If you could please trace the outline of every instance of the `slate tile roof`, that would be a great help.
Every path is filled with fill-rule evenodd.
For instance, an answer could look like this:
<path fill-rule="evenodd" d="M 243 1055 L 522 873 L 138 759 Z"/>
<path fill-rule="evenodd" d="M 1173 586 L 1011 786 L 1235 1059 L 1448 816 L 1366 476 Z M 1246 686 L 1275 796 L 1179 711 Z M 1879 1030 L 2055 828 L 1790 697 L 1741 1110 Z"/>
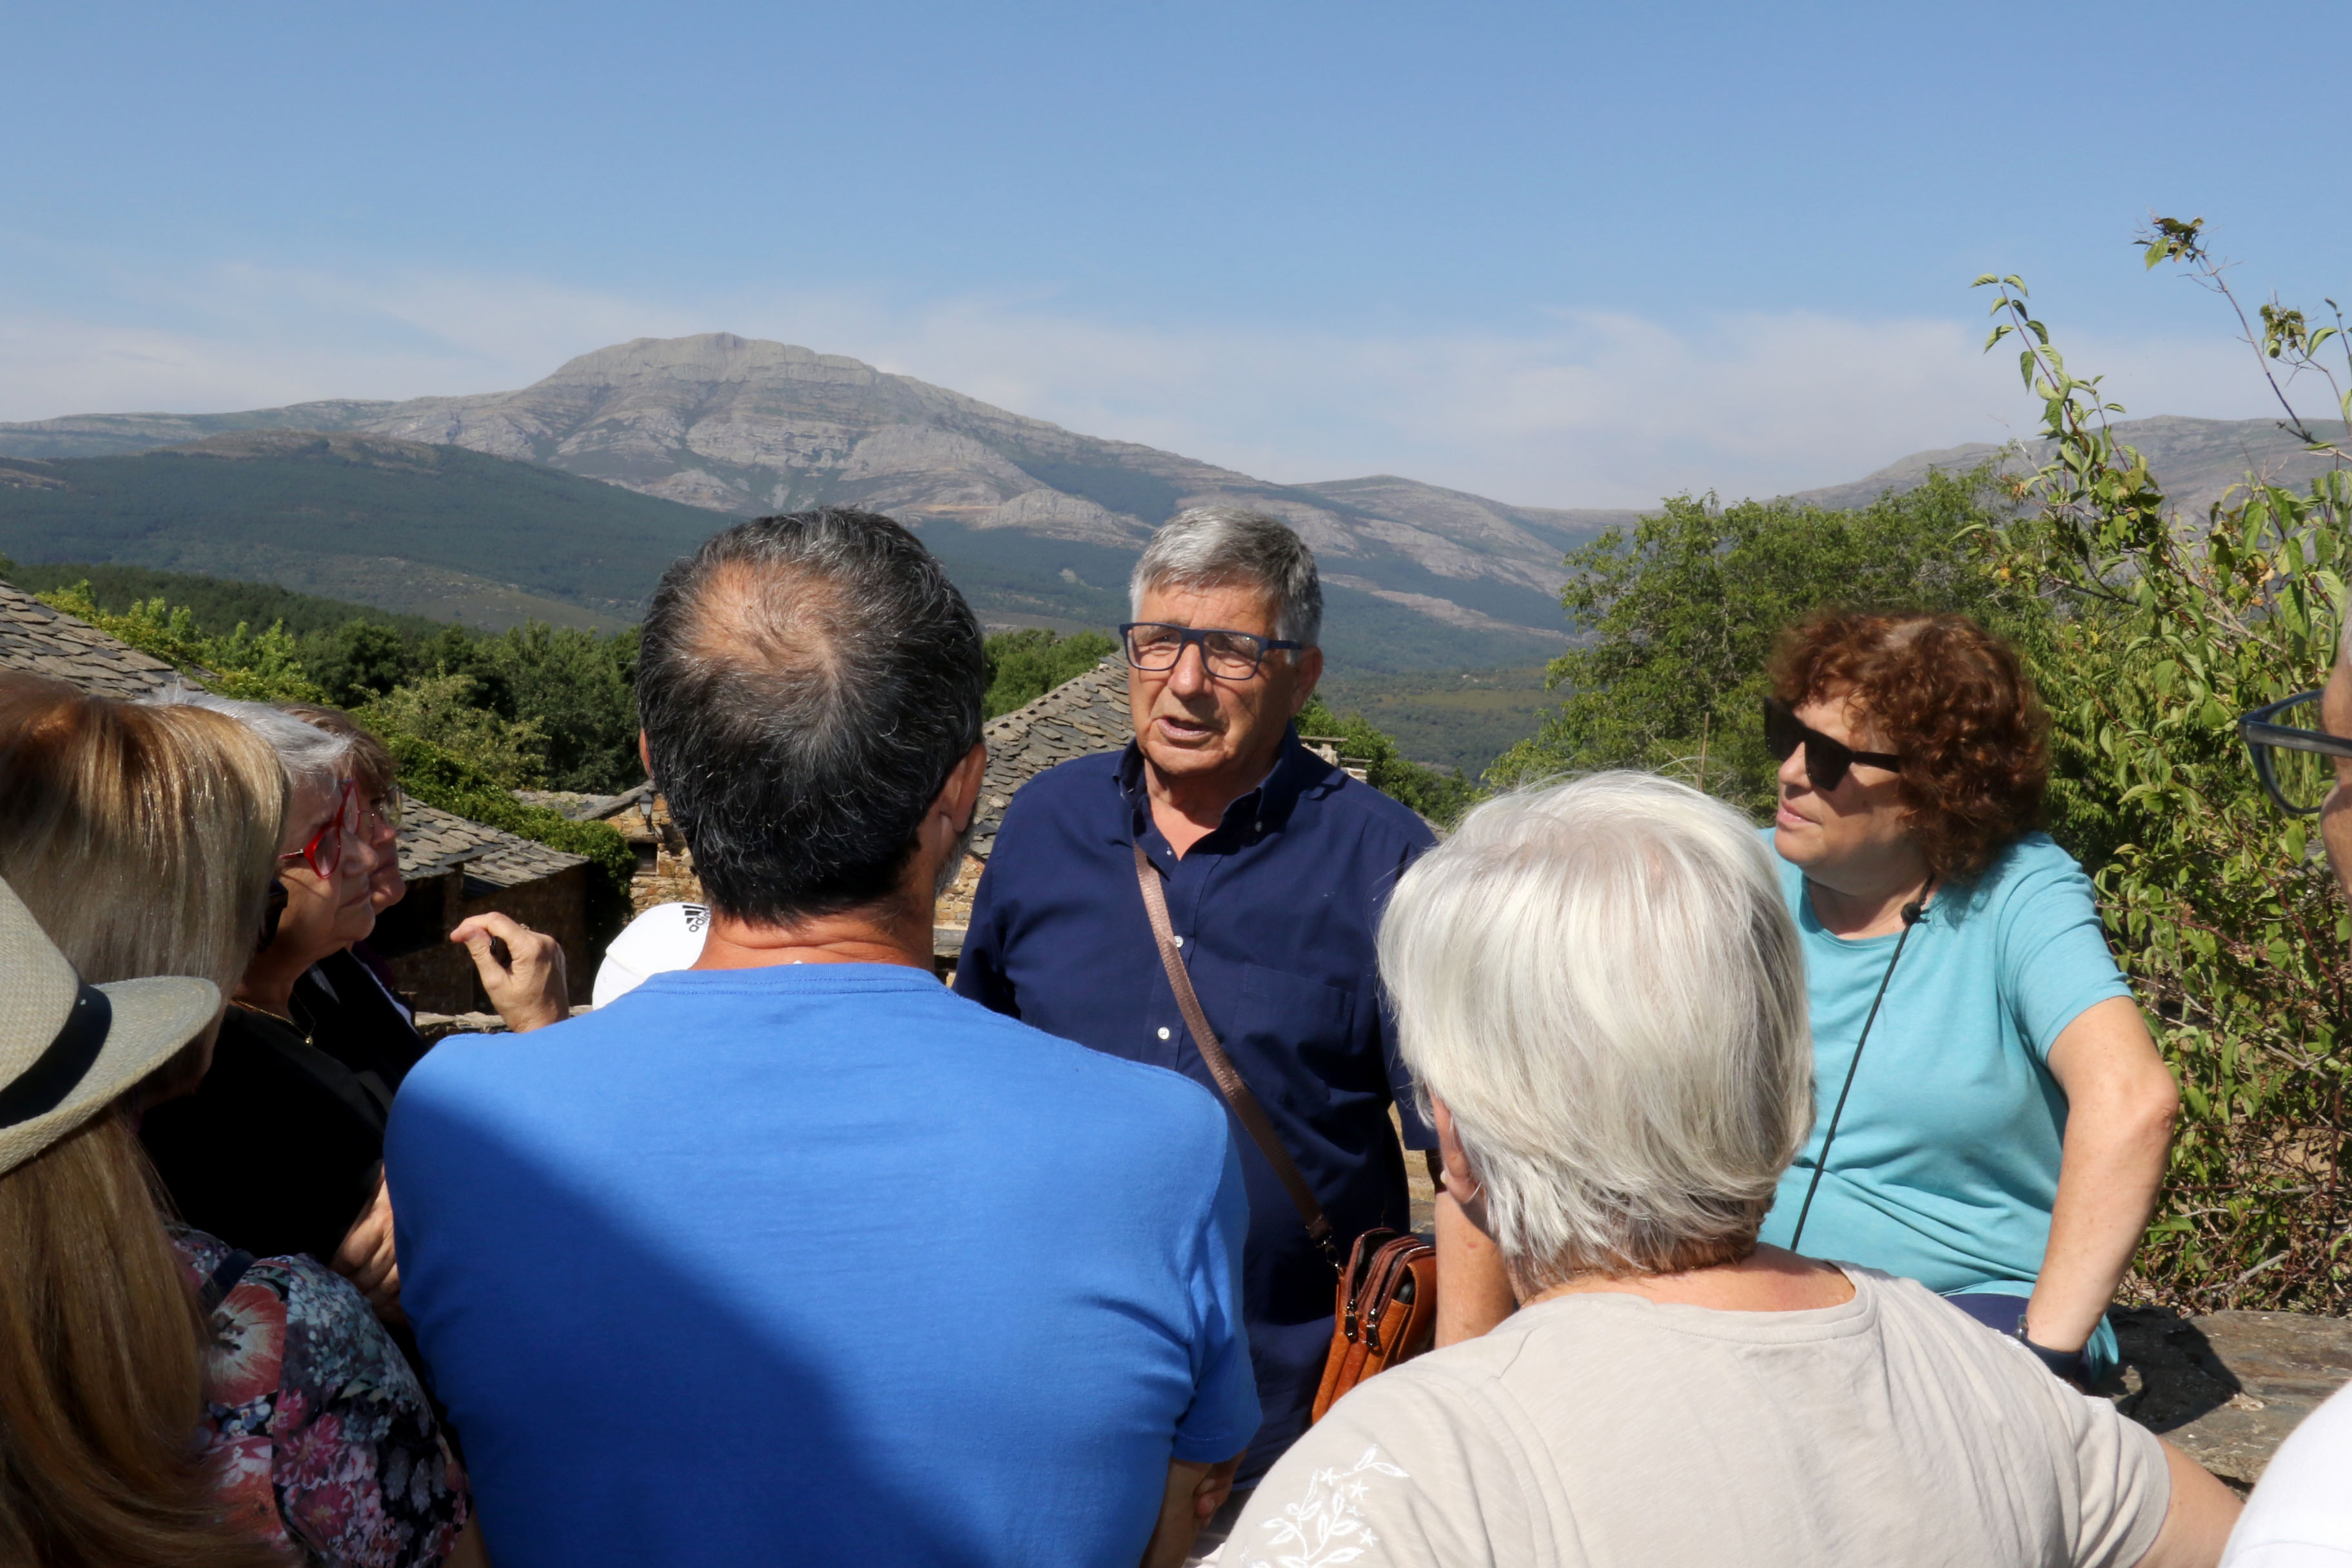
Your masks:
<path fill-rule="evenodd" d="M 522 886 L 585 862 L 586 858 L 562 851 L 426 805 L 411 797 L 404 802 L 398 847 L 403 878 L 411 880 L 435 876 L 462 865 L 467 878 L 503 888 Z"/>
<path fill-rule="evenodd" d="M 64 680 L 84 690 L 119 699 L 136 699 L 181 684 L 192 685 L 169 664 L 133 648 L 81 620 L 43 604 L 12 585 L 0 581 L 0 668 L 22 669 Z"/>
<path fill-rule="evenodd" d="M 521 789 L 512 791 L 519 802 L 551 808 L 575 821 L 605 821 L 651 797 L 654 787 L 649 781 L 609 796 L 583 792 Z"/>
<path fill-rule="evenodd" d="M 199 686 L 170 666 L 74 617 L 43 604 L 12 585 L 0 581 L 0 668 L 27 670 L 62 679 L 86 691 L 118 699 L 136 699 L 177 686 Z M 500 888 L 516 887 L 552 875 L 585 859 L 410 799 L 404 808 L 398 849 L 404 877 L 414 879 L 463 865 L 468 877 Z"/>
<path fill-rule="evenodd" d="M 971 853 L 985 861 L 1010 799 L 1023 784 L 1051 766 L 1084 754 L 1122 749 L 1133 736 L 1124 659 L 1115 656 L 1017 710 L 989 721 L 983 731 L 989 754 Z"/>

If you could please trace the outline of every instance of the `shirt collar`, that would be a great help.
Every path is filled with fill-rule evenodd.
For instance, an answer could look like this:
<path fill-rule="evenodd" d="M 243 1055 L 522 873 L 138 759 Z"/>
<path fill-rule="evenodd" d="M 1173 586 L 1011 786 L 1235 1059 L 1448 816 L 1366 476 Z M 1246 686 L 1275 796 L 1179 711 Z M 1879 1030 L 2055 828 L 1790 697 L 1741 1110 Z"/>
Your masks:
<path fill-rule="evenodd" d="M 1299 797 L 1312 788 L 1327 784 L 1339 770 L 1302 743 L 1294 724 L 1286 727 L 1284 742 L 1267 774 L 1253 788 L 1228 805 L 1218 833 L 1233 832 L 1245 839 L 1252 835 L 1278 829 L 1287 821 Z M 1144 759 L 1139 743 L 1131 740 L 1122 754 L 1117 775 L 1118 785 L 1129 808 L 1128 828 L 1130 835 L 1142 834 L 1150 820 L 1150 800 L 1143 774 Z"/>

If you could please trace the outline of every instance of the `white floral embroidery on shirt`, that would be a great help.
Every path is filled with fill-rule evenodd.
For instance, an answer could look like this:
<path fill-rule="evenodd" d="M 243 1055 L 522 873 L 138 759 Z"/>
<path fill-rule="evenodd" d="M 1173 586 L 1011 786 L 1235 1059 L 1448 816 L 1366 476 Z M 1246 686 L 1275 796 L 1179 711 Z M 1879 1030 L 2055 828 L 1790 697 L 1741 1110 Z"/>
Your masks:
<path fill-rule="evenodd" d="M 1281 1517 L 1261 1520 L 1260 1528 L 1274 1537 L 1263 1545 L 1278 1553 L 1270 1564 L 1265 1558 L 1251 1556 L 1242 1568 L 1323 1568 L 1354 1562 L 1380 1542 L 1357 1505 L 1369 1491 L 1374 1474 L 1408 1479 L 1406 1471 L 1383 1458 L 1375 1444 L 1347 1472 L 1328 1468 L 1312 1472 L 1303 1499 L 1285 1506 Z"/>

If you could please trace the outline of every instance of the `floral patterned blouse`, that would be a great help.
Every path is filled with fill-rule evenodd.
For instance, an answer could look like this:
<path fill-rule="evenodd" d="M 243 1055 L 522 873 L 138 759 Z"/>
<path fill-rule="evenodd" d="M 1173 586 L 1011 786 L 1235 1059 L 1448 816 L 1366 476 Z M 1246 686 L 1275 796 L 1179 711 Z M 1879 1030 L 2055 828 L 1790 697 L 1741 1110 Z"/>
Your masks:
<path fill-rule="evenodd" d="M 425 1395 L 405 1361 L 354 1286 L 307 1258 L 270 1258 L 252 1262 L 212 1314 L 201 1444 L 216 1466 L 230 1506 L 272 1542 L 320 1568 L 428 1568 L 449 1554 L 471 1510 L 467 1479 L 444 1442 Z M 192 1288 L 201 1290 L 233 1252 L 227 1245 L 201 1231 L 173 1226 L 173 1237 Z"/>

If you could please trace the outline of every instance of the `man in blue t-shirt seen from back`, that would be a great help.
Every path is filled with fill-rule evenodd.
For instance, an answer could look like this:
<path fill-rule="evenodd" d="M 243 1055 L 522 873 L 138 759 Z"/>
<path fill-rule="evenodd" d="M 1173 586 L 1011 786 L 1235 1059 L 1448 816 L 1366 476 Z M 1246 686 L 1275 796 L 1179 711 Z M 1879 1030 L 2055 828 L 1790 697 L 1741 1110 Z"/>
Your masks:
<path fill-rule="evenodd" d="M 1247 1204 L 1223 1107 L 1186 1078 L 1057 1039 L 952 994 L 930 973 L 933 903 L 969 833 L 982 775 L 982 652 L 977 622 L 934 558 L 890 519 L 830 509 L 738 524 L 667 574 L 646 618 L 636 689 L 647 763 L 688 844 L 712 916 L 701 959 L 586 1016 L 527 1036 L 445 1041 L 405 1081 L 386 1142 L 405 1307 L 470 1468 L 490 1553 L 501 1567 L 810 1563 L 1129 1564 L 1181 1560 L 1260 1420 L 1238 1298 Z"/>

